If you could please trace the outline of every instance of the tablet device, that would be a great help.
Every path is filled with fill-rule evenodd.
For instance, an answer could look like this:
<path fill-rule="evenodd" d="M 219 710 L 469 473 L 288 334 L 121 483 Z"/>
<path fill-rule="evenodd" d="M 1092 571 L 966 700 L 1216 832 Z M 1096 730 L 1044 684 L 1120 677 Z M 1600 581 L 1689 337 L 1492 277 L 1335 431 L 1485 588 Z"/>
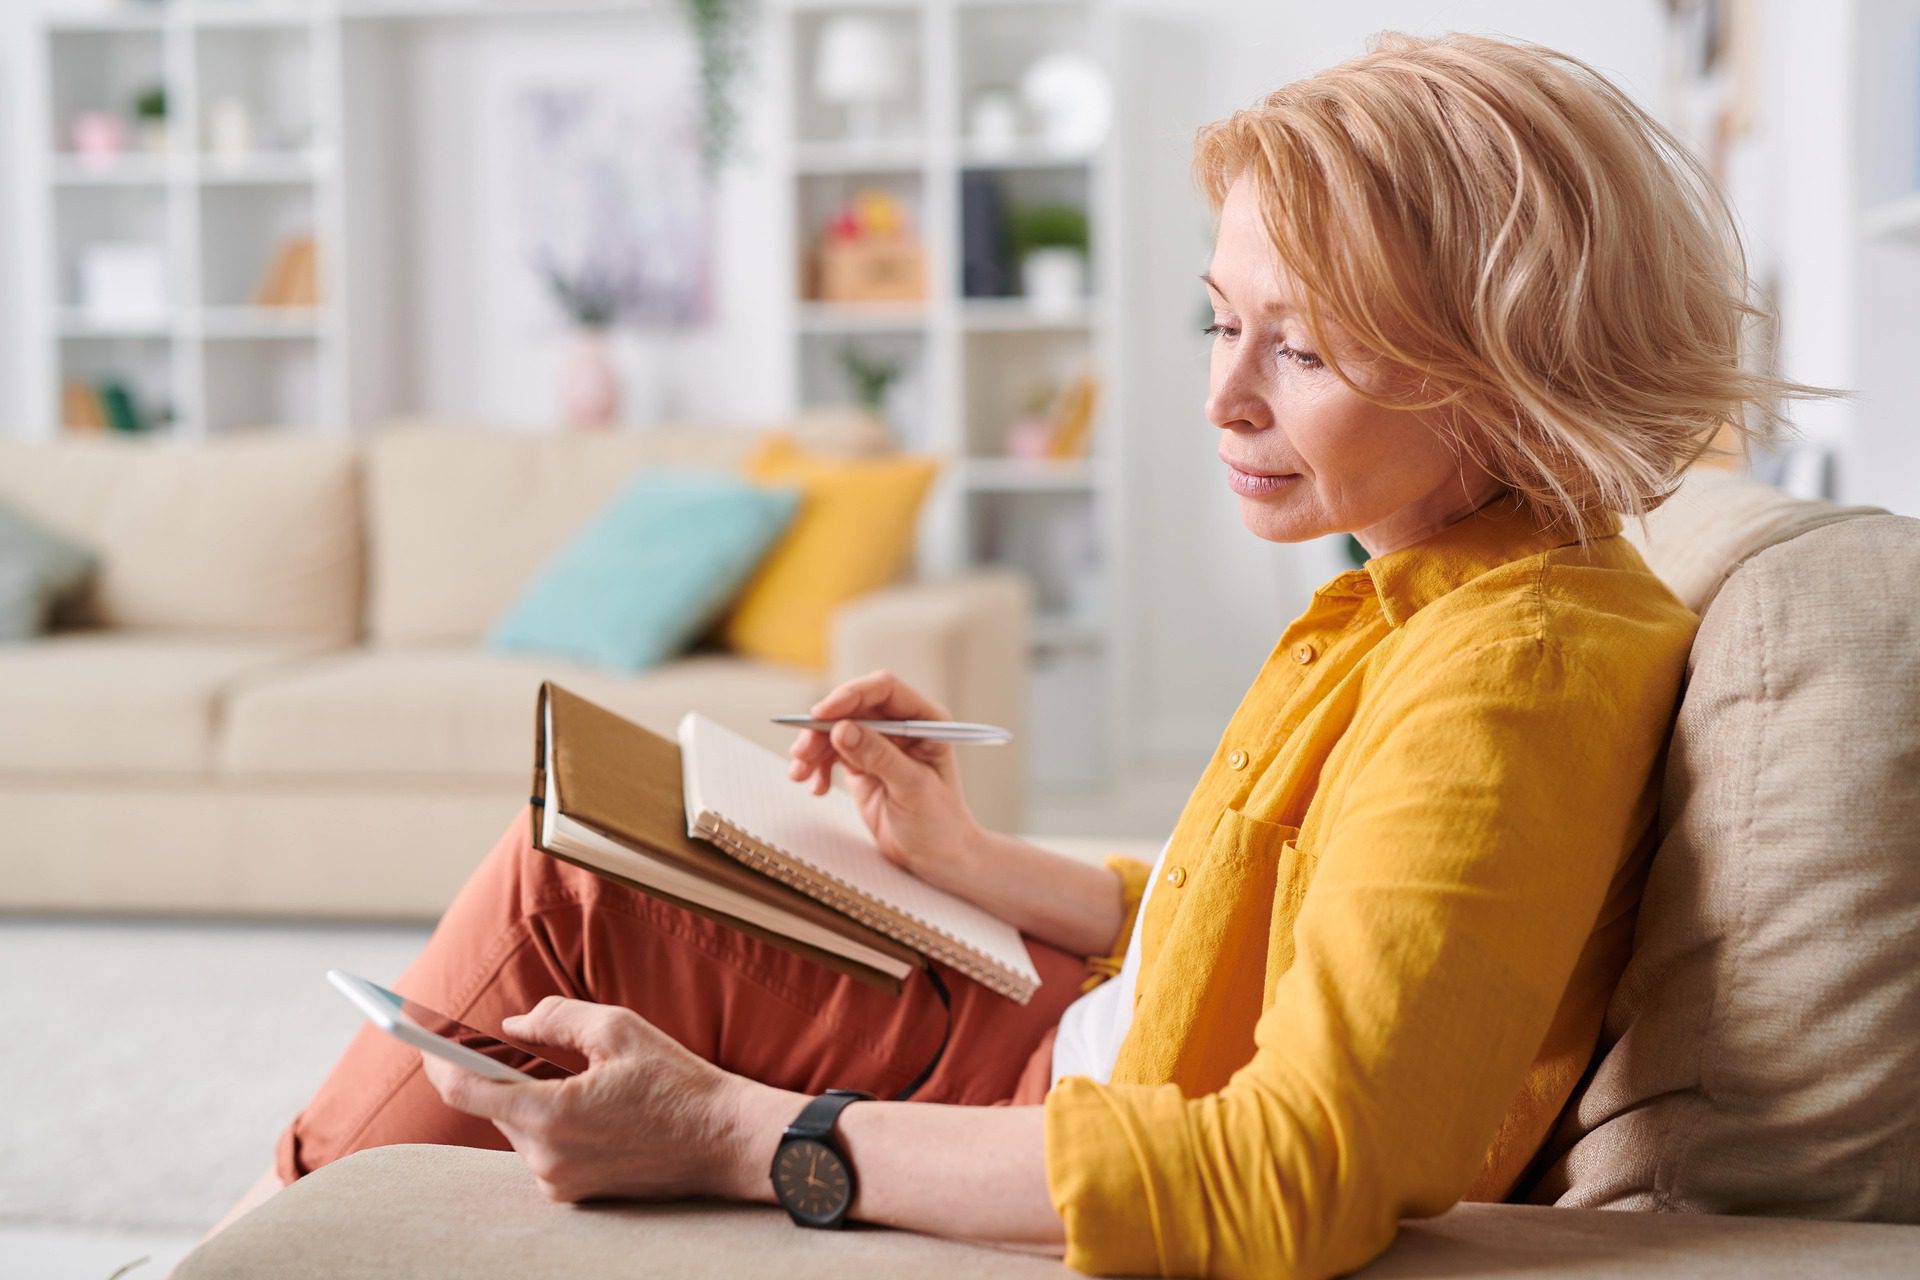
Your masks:
<path fill-rule="evenodd" d="M 576 1073 L 527 1050 L 480 1031 L 360 977 L 333 968 L 327 972 L 327 979 L 380 1029 L 423 1052 L 435 1055 L 491 1080 L 509 1082 L 563 1078 Z"/>

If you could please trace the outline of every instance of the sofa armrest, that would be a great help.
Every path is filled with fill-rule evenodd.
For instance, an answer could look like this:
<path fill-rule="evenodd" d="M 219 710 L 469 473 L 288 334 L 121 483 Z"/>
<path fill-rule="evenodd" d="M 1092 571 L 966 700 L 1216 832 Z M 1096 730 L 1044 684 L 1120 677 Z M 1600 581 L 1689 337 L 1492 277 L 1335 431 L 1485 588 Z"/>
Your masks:
<path fill-rule="evenodd" d="M 950 578 L 902 584 L 869 593 L 845 605 L 831 621 L 829 677 L 833 683 L 883 668 L 947 706 L 956 718 L 1004 725 L 1014 731 L 1014 742 L 1002 747 L 964 749 L 959 752 L 963 784 L 970 806 L 982 825 L 1002 832 L 1018 831 L 1024 817 L 1026 716 L 1028 701 L 1028 653 L 1033 591 L 1023 576 L 1003 571 L 983 571 Z"/>
<path fill-rule="evenodd" d="M 439 1146 L 374 1147 L 328 1165 L 282 1191 L 191 1253 L 174 1272 L 175 1280 L 235 1280 L 270 1275 L 282 1280 L 362 1280 L 402 1276 L 529 1277 L 781 1276 L 787 1280 L 851 1280 L 895 1276 L 1072 1277 L 1057 1260 L 894 1230 L 806 1231 L 775 1207 L 703 1201 L 567 1206 L 545 1200 L 514 1153 Z M 1406 1222 L 1387 1254 L 1355 1274 L 1364 1279 L 1493 1275 L 1503 1280 L 1735 1277 L 1742 1280 L 1829 1274 L 1871 1280 L 1920 1272 L 1920 1227 L 1465 1203 L 1434 1219 Z"/>

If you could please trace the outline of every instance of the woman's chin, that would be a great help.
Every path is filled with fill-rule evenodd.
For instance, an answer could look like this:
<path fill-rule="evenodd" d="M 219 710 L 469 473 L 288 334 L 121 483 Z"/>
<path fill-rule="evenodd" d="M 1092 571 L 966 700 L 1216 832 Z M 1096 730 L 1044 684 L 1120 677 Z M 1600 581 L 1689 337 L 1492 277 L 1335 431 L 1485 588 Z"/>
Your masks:
<path fill-rule="evenodd" d="M 1240 508 L 1243 524 L 1253 534 L 1265 540 L 1284 543 L 1303 542 L 1322 536 L 1324 531 L 1297 509 L 1297 504 L 1286 499 L 1260 498 L 1240 496 Z"/>

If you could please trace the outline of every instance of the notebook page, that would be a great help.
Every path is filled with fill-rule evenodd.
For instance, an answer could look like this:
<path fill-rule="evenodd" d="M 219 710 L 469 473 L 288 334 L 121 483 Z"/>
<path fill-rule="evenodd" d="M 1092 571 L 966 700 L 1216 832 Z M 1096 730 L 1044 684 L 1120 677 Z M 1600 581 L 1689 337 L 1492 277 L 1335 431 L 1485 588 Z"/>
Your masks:
<path fill-rule="evenodd" d="M 1040 981 L 1020 933 L 1012 925 L 892 864 L 879 852 L 851 797 L 836 787 L 819 798 L 787 776 L 785 759 L 698 713 L 687 713 L 677 732 L 683 755 L 685 798 L 689 822 L 709 812 L 827 877 L 888 906 L 1037 985 Z"/>

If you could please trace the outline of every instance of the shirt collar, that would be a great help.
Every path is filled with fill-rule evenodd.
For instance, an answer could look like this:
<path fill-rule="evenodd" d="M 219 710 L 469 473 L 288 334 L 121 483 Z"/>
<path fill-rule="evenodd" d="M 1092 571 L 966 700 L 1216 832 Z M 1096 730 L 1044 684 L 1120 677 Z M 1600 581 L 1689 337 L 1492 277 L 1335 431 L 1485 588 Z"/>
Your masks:
<path fill-rule="evenodd" d="M 1519 493 L 1498 499 L 1416 543 L 1367 560 L 1363 567 L 1389 624 L 1397 628 L 1422 607 L 1496 567 L 1578 541 L 1570 526 Z M 1604 510 L 1595 521 L 1594 537 L 1613 536 L 1622 530 L 1619 514 Z"/>

